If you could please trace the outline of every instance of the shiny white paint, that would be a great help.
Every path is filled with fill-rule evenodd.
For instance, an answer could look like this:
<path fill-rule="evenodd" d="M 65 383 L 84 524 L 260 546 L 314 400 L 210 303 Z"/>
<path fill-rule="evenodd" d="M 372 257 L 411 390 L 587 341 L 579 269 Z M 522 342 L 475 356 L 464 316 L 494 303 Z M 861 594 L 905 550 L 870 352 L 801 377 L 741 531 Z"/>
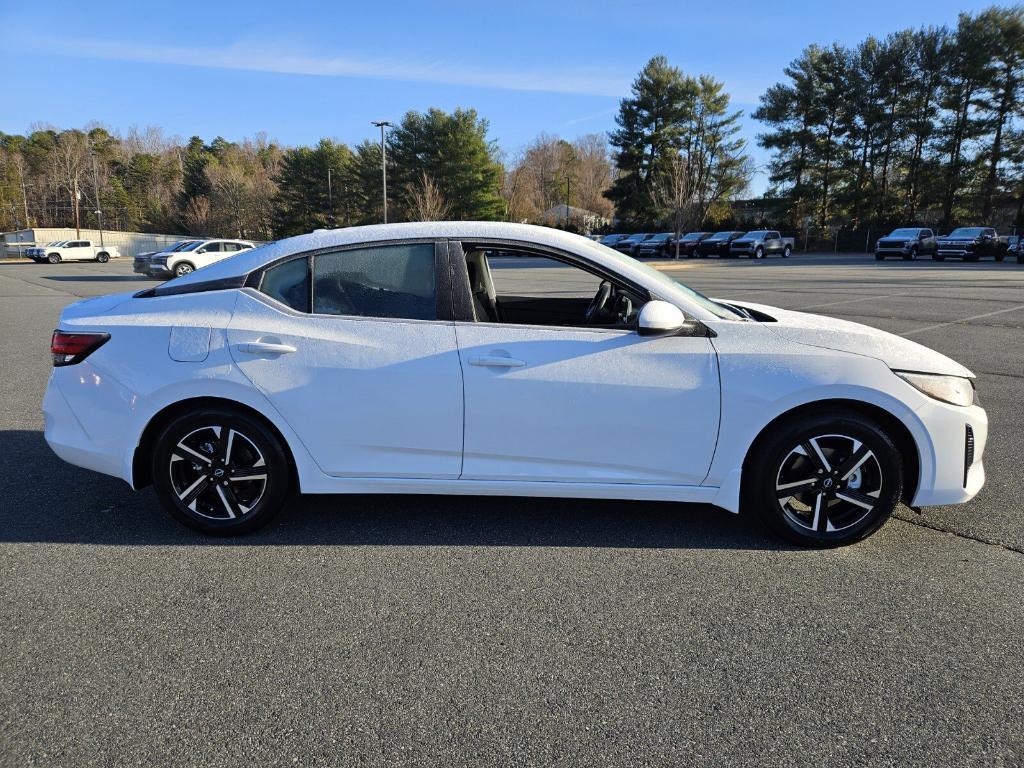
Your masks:
<path fill-rule="evenodd" d="M 259 411 L 279 430 L 292 452 L 302 490 L 311 493 L 465 493 L 711 502 L 737 512 L 743 462 L 754 439 L 778 415 L 820 401 L 851 400 L 881 408 L 904 424 L 917 444 L 921 470 L 914 505 L 955 503 L 972 498 L 984 483 L 983 454 L 988 423 L 982 408 L 951 406 L 929 398 L 892 373 L 891 368 L 970 376 L 964 367 L 918 344 L 862 326 L 766 307 L 755 307 L 778 320 L 767 324 L 720 318 L 648 269 L 585 238 L 520 224 L 447 223 L 381 226 L 313 233 L 237 255 L 179 280 L 179 285 L 242 274 L 278 256 L 336 244 L 414 237 L 487 237 L 532 242 L 571 251 L 628 277 L 713 330 L 715 337 L 640 337 L 635 332 L 298 315 L 248 288 L 139 299 L 123 294 L 82 301 L 64 310 L 61 329 L 108 331 L 112 339 L 81 364 L 54 369 L 44 400 L 47 440 L 62 459 L 133 482 L 133 458 L 146 424 L 165 407 L 193 398 L 212 397 L 240 403 Z M 963 488 L 963 435 L 967 423 L 975 430 L 976 458 Z"/>

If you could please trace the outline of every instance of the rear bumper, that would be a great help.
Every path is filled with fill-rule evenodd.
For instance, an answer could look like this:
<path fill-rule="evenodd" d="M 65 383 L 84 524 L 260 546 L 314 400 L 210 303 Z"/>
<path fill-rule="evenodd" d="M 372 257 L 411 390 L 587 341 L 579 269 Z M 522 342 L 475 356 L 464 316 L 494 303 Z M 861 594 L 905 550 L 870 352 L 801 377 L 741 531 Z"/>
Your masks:
<path fill-rule="evenodd" d="M 52 373 L 43 399 L 42 408 L 44 419 L 44 439 L 58 457 L 71 464 L 124 479 L 130 483 L 132 479 L 124 474 L 123 454 L 120 443 L 103 443 L 93 438 L 75 415 L 60 388 L 59 379 L 67 369 L 57 368 Z"/>

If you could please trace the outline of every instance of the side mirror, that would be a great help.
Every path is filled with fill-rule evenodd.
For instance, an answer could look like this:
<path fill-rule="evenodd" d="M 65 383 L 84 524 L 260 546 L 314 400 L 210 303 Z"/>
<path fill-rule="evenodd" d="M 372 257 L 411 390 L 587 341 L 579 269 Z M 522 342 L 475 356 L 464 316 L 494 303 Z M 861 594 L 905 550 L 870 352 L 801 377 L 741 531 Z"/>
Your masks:
<path fill-rule="evenodd" d="M 687 322 L 683 312 L 676 306 L 667 302 L 658 300 L 652 300 L 643 305 L 640 310 L 637 322 L 638 335 L 645 336 L 667 335 L 679 332 L 686 326 Z"/>

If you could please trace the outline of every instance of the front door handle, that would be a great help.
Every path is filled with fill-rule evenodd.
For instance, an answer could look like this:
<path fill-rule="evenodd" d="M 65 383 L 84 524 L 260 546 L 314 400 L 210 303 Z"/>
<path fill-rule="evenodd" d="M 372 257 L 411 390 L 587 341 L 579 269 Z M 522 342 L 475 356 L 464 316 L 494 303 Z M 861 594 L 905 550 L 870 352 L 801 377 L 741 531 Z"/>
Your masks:
<path fill-rule="evenodd" d="M 261 354 L 283 354 L 292 353 L 297 351 L 296 347 L 287 344 L 266 342 L 247 342 L 238 345 L 238 350 L 243 353 L 256 355 Z"/>
<path fill-rule="evenodd" d="M 483 367 L 508 368 L 517 368 L 526 366 L 525 361 L 501 356 L 482 356 L 469 359 L 471 365 Z"/>

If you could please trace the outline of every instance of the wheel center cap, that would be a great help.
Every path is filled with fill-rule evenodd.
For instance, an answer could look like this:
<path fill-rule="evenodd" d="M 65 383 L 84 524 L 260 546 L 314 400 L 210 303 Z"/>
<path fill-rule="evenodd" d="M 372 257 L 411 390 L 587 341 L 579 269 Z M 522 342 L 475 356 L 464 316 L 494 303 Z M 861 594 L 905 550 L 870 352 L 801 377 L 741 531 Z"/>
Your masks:
<path fill-rule="evenodd" d="M 821 482 L 824 488 L 828 489 L 832 488 L 834 483 L 831 478 L 826 478 Z"/>
<path fill-rule="evenodd" d="M 223 477 L 225 473 L 224 469 L 220 468 L 216 468 L 213 473 L 214 477 L 219 478 Z"/>

